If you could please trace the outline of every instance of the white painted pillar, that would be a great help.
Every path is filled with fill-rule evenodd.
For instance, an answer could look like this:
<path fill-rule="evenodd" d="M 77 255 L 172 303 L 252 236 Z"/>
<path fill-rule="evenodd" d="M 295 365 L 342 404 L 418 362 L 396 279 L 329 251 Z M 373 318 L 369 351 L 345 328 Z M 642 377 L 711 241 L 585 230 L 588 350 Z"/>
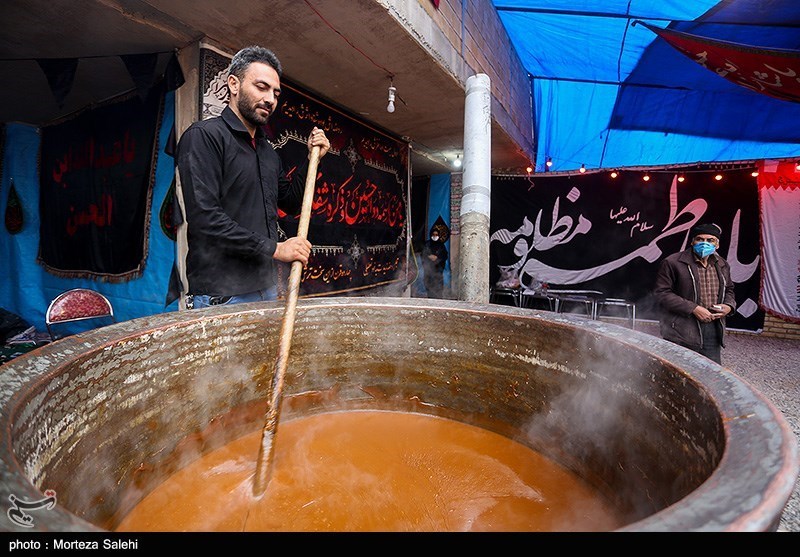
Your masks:
<path fill-rule="evenodd" d="M 460 219 L 461 235 L 460 258 L 460 279 L 459 300 L 485 304 L 489 302 L 489 241 L 491 198 L 491 94 L 489 77 L 485 74 L 477 74 L 467 79 L 465 107 L 463 179 Z"/>

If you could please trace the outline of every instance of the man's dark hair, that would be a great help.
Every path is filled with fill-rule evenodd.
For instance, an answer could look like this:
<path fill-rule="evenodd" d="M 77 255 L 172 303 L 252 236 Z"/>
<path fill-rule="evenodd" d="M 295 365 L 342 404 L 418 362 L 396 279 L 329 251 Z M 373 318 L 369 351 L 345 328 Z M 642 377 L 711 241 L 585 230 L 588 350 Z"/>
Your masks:
<path fill-rule="evenodd" d="M 269 65 L 278 73 L 279 77 L 282 76 L 282 69 L 280 61 L 274 53 L 270 50 L 256 45 L 252 45 L 244 48 L 237 52 L 232 59 L 229 69 L 229 74 L 233 75 L 242 80 L 247 69 L 252 63 L 257 62 L 263 63 Z"/>

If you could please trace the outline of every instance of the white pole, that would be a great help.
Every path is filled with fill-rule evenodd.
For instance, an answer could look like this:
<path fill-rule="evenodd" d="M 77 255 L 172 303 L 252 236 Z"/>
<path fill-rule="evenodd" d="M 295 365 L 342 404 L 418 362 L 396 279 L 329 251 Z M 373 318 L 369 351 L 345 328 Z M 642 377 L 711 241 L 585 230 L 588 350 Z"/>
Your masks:
<path fill-rule="evenodd" d="M 482 303 L 489 303 L 489 232 L 491 201 L 491 93 L 489 77 L 485 74 L 477 74 L 467 79 L 465 107 L 464 142 L 464 155 L 462 181 L 462 194 L 460 218 L 461 236 L 460 263 L 460 280 L 459 299 L 463 301 Z"/>

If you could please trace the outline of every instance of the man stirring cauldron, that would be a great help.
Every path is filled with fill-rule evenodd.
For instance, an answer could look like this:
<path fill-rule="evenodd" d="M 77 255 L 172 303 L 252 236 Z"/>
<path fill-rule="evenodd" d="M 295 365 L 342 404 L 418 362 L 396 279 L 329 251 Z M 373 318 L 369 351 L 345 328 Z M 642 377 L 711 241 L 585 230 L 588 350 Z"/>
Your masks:
<path fill-rule="evenodd" d="M 177 161 L 186 209 L 188 253 L 186 262 L 188 285 L 194 309 L 208 306 L 277 299 L 275 261 L 307 263 L 311 250 L 311 243 L 303 237 L 293 237 L 281 242 L 278 236 L 278 207 L 290 214 L 298 214 L 301 208 L 308 163 L 301 165 L 289 180 L 278 156 L 262 128 L 277 109 L 281 86 L 282 66 L 273 52 L 257 45 L 241 49 L 232 59 L 227 80 L 230 102 L 220 116 L 193 123 L 182 135 L 177 150 Z M 330 144 L 323 130 L 314 127 L 307 140 L 309 154 L 315 146 L 320 148 L 320 159 L 329 151 Z"/>

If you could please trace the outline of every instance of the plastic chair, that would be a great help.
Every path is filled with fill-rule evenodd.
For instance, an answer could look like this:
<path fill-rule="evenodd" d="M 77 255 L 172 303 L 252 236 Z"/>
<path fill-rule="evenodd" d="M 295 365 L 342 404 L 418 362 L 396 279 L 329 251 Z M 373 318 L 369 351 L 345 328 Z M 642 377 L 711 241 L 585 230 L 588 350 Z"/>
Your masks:
<path fill-rule="evenodd" d="M 46 325 L 51 338 L 55 340 L 51 325 L 99 318 L 111 318 L 114 322 L 113 308 L 108 299 L 102 294 L 93 290 L 82 288 L 76 288 L 64 292 L 58 296 L 50 303 L 45 316 Z"/>

